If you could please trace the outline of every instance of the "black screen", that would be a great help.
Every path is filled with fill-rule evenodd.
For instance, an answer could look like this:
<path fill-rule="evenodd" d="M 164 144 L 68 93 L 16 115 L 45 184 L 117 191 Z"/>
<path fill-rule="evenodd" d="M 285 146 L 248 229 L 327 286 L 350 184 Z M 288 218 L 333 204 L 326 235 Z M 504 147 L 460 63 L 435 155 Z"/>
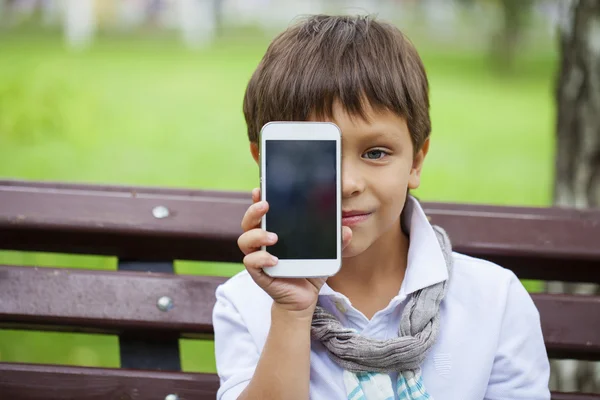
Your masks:
<path fill-rule="evenodd" d="M 336 142 L 332 140 L 266 140 L 265 145 L 265 173 L 266 199 L 269 204 L 269 210 L 266 216 L 266 230 L 278 234 L 278 242 L 266 250 L 281 259 L 335 259 L 337 234 L 336 227 Z"/>

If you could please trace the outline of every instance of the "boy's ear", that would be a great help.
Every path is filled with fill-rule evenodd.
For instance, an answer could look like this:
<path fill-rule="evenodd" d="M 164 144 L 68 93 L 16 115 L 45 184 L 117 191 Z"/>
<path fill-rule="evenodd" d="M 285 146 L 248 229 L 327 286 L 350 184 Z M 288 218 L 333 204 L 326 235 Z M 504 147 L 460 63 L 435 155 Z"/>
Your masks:
<path fill-rule="evenodd" d="M 418 188 L 420 185 L 420 181 L 421 173 L 425 157 L 429 151 L 430 139 L 428 138 L 424 143 L 419 151 L 415 154 L 412 165 L 408 182 L 408 187 L 413 190 Z"/>
<path fill-rule="evenodd" d="M 251 142 L 250 145 L 250 149 L 252 156 L 257 164 L 259 163 L 259 151 L 258 144 L 256 143 Z"/>

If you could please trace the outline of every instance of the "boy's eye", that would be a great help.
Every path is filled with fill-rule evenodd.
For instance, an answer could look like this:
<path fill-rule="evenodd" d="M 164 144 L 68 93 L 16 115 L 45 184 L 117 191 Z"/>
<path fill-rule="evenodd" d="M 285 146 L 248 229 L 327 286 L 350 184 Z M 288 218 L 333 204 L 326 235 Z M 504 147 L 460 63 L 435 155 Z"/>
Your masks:
<path fill-rule="evenodd" d="M 372 160 L 377 160 L 381 159 L 388 154 L 388 153 L 383 150 L 375 149 L 367 152 L 363 154 L 363 158 L 369 159 Z"/>

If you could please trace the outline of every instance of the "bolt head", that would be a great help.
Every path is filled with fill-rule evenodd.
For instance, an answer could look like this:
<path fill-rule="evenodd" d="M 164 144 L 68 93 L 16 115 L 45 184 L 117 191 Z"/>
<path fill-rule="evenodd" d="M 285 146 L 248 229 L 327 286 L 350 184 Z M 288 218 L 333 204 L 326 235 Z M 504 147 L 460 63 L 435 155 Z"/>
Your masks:
<path fill-rule="evenodd" d="M 155 218 L 160 219 L 167 218 L 170 214 L 169 210 L 167 207 L 163 206 L 157 206 L 153 208 L 152 213 Z"/>
<path fill-rule="evenodd" d="M 179 400 L 179 397 L 175 394 L 170 394 L 165 397 L 165 400 Z"/>
<path fill-rule="evenodd" d="M 164 312 L 168 311 L 173 308 L 173 301 L 170 297 L 166 296 L 163 296 L 159 298 L 157 302 L 157 306 L 160 310 Z"/>

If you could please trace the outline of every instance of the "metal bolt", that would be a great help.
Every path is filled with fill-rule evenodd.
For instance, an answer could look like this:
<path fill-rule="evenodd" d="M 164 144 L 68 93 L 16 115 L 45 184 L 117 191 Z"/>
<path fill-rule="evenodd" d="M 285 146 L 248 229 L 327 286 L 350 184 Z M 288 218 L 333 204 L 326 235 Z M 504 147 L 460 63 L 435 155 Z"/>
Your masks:
<path fill-rule="evenodd" d="M 157 306 L 161 311 L 166 312 L 173 308 L 173 301 L 170 297 L 166 296 L 163 296 L 159 298 L 157 302 Z"/>
<path fill-rule="evenodd" d="M 170 213 L 168 208 L 164 206 L 157 206 L 153 208 L 152 213 L 154 217 L 158 219 L 162 219 L 167 217 L 171 214 Z"/>
<path fill-rule="evenodd" d="M 179 400 L 179 397 L 175 394 L 170 394 L 165 397 L 165 400 Z"/>

